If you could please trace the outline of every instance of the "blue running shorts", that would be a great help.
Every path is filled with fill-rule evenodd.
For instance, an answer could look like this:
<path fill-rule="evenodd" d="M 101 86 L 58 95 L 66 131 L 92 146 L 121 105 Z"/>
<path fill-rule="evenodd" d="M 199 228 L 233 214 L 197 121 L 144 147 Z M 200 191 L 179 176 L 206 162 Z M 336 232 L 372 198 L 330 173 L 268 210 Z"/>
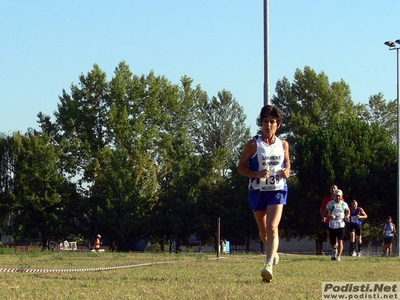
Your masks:
<path fill-rule="evenodd" d="M 248 200 L 249 208 L 254 211 L 265 211 L 268 205 L 281 204 L 286 205 L 287 195 L 287 191 L 283 190 L 275 191 L 267 191 L 253 190 L 249 190 L 248 193 Z"/>

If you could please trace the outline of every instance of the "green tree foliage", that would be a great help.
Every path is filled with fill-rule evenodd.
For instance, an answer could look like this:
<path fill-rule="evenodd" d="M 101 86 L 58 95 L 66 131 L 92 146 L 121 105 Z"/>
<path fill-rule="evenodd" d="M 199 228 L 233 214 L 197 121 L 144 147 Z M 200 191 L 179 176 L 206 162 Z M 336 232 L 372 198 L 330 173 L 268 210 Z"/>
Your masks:
<path fill-rule="evenodd" d="M 371 126 L 365 122 L 354 119 L 341 122 L 330 127 L 314 129 L 301 141 L 297 145 L 296 151 L 298 155 L 294 164 L 297 171 L 297 177 L 300 183 L 305 201 L 295 202 L 293 208 L 297 213 L 297 217 L 292 221 L 295 226 L 303 228 L 303 234 L 310 236 L 314 234 L 313 229 L 317 228 L 319 220 L 318 212 L 321 197 L 330 185 L 334 182 L 344 191 L 344 196 L 348 203 L 355 198 L 366 211 L 369 216 L 367 221 L 372 226 L 379 226 L 382 222 L 383 216 L 390 213 L 396 205 L 396 191 L 392 187 L 396 185 L 395 177 L 396 169 L 396 164 L 393 158 L 396 154 L 396 146 L 388 135 L 383 127 L 375 124 Z M 310 218 L 310 208 L 315 216 L 314 218 Z"/>
<path fill-rule="evenodd" d="M 89 211 L 89 215 L 96 220 L 97 231 L 102 232 L 102 235 L 110 237 L 121 250 L 128 249 L 133 236 L 137 236 L 137 232 L 139 231 L 141 218 L 149 212 L 155 201 L 153 180 L 148 178 L 153 175 L 152 169 L 144 167 L 148 165 L 145 154 L 142 161 L 133 161 L 130 155 L 123 149 L 117 149 L 105 148 L 100 153 L 105 167 L 99 172 L 94 185 L 91 190 L 95 196 L 91 197 L 91 201 L 96 202 L 91 205 L 96 205 L 96 215 Z"/>
<path fill-rule="evenodd" d="M 357 117 L 358 113 L 358 106 L 354 105 L 351 96 L 350 87 L 343 80 L 330 83 L 327 75 L 323 72 L 317 74 L 311 67 L 306 66 L 303 71 L 297 69 L 294 76 L 294 80 L 292 85 L 286 77 L 276 83 L 276 94 L 272 98 L 272 103 L 282 109 L 285 115 L 283 124 L 279 133 L 282 135 L 288 135 L 288 139 L 292 144 L 311 130 L 316 128 L 329 126 L 345 119 Z"/>
<path fill-rule="evenodd" d="M 368 105 L 364 107 L 360 115 L 362 119 L 366 121 L 369 124 L 377 124 L 383 126 L 387 130 L 387 134 L 392 137 L 393 141 L 397 141 L 397 100 L 391 100 L 387 104 L 382 93 L 379 94 L 371 96 L 369 99 Z"/>
<path fill-rule="evenodd" d="M 7 219 L 7 215 L 11 212 L 12 204 L 12 200 L 10 196 L 14 186 L 13 180 L 15 168 L 15 154 L 14 139 L 12 136 L 8 136 L 4 134 L 1 134 L 0 139 L 0 200 L 0 208 L 1 214 L 3 218 Z"/>
<path fill-rule="evenodd" d="M 24 136 L 18 133 L 13 136 L 15 147 L 15 175 L 14 177 L 15 185 L 11 195 L 14 202 L 13 208 L 16 221 L 24 223 L 24 234 L 33 238 L 41 236 L 43 239 L 43 245 L 48 236 L 49 224 L 57 219 L 57 210 L 62 208 L 60 204 L 62 200 L 59 190 L 64 183 L 64 178 L 58 165 L 59 149 L 49 143 L 51 138 L 45 135 L 41 136 L 31 135 Z"/>
<path fill-rule="evenodd" d="M 297 68 L 292 85 L 286 77 L 276 83 L 276 94 L 272 100 L 273 104 L 283 109 L 285 115 L 280 134 L 287 138 L 291 147 L 292 169 L 294 177 L 289 181 L 290 189 L 288 203 L 282 223 L 283 235 L 290 237 L 316 236 L 321 227 L 320 224 L 319 207 L 323 197 L 328 194 L 330 185 L 337 184 L 344 192 L 347 201 L 356 198 L 368 213 L 375 211 L 367 221 L 376 226 L 378 215 L 383 213 L 383 207 L 378 205 L 378 198 L 393 199 L 393 191 L 386 184 L 394 184 L 393 179 L 397 175 L 393 164 L 395 156 L 393 143 L 395 111 L 396 105 L 392 102 L 386 104 L 381 94 L 371 97 L 368 106 L 354 104 L 351 98 L 350 88 L 343 80 L 330 83 L 327 76 L 322 72 L 318 74 L 307 65 L 302 72 Z M 377 197 L 377 189 L 382 193 Z M 382 174 L 384 168 L 387 173 Z"/>
<path fill-rule="evenodd" d="M 225 191 L 230 166 L 238 150 L 237 146 L 248 132 L 245 128 L 243 110 L 229 92 L 223 91 L 209 101 L 207 95 L 200 86 L 192 87 L 193 80 L 183 75 L 180 85 L 171 84 L 165 77 L 157 76 L 152 72 L 147 75 L 135 76 L 125 63 L 121 62 L 115 70 L 114 77 L 108 83 L 105 74 L 97 65 L 85 76 L 81 75 L 79 85 L 71 85 L 71 95 L 64 90 L 55 116 L 56 120 L 53 124 L 49 117 L 39 114 L 40 123 L 43 131 L 49 133 L 58 144 L 62 144 L 66 150 L 63 154 L 67 173 L 73 178 L 77 178 L 79 184 L 88 197 L 87 207 L 85 211 L 91 221 L 91 232 L 103 231 L 123 248 L 124 241 L 133 241 L 143 236 L 149 237 L 153 240 L 176 240 L 177 246 L 195 232 L 198 226 L 211 228 L 198 223 L 196 216 L 199 210 L 198 200 L 203 182 L 221 182 Z M 203 220 L 207 224 L 216 215 L 209 215 Z M 213 201 L 221 199 L 217 194 Z"/>
<path fill-rule="evenodd" d="M 0 137 L 0 219 L 4 221 L 0 223 L 0 234 L 10 237 L 13 232 L 12 226 L 13 212 L 13 200 L 11 194 L 14 188 L 15 157 L 15 151 L 14 140 L 13 136 L 10 136 L 5 134 L 1 134 Z"/>
<path fill-rule="evenodd" d="M 242 108 L 228 91 L 222 90 L 216 97 L 212 97 L 202 108 L 198 130 L 199 141 L 197 147 L 201 156 L 201 166 L 203 174 L 199 186 L 201 191 L 198 204 L 199 213 L 197 216 L 201 222 L 198 227 L 202 229 L 197 231 L 198 236 L 205 242 L 213 243 L 218 248 L 217 234 L 216 230 L 218 217 L 221 218 L 222 233 L 227 238 L 239 235 L 242 235 L 242 220 L 237 220 L 237 213 L 232 213 L 234 209 L 238 209 L 238 206 L 232 206 L 234 203 L 231 192 L 232 188 L 230 179 L 236 171 L 236 167 L 232 168 L 237 162 L 239 156 L 242 150 L 242 146 L 250 137 L 249 129 L 245 125 L 245 116 Z M 239 201 L 246 202 L 246 195 L 240 199 L 240 195 L 235 195 Z M 213 236 L 213 240 L 209 239 Z M 231 234 L 236 231 L 236 234 Z"/>
<path fill-rule="evenodd" d="M 183 76 L 179 84 L 173 84 L 163 76 L 156 76 L 152 71 L 145 75 L 134 75 L 126 63 L 122 61 L 115 69 L 110 81 L 97 64 L 85 75 L 80 75 L 78 84 L 72 84 L 70 93 L 63 89 L 53 122 L 49 116 L 38 113 L 41 132 L 0 138 L 0 153 L 1 211 L 4 215 L 20 212 L 16 219 L 22 234 L 61 237 L 67 233 L 91 238 L 98 233 L 117 244 L 120 250 L 132 249 L 136 239 L 147 238 L 163 246 L 167 241 L 174 242 L 178 250 L 180 243 L 186 243 L 191 234 L 195 234 L 205 243 L 213 243 L 217 248 L 217 218 L 221 217 L 222 235 L 233 242 L 245 242 L 248 251 L 250 239 L 258 238 L 256 224 L 247 204 L 247 178 L 237 174 L 236 165 L 245 143 L 251 138 L 242 108 L 228 91 L 223 90 L 211 98 L 187 76 Z M 288 201 L 282 221 L 282 237 L 295 237 L 315 236 L 320 227 L 319 204 L 333 182 L 343 189 L 347 200 L 356 198 L 369 214 L 368 222 L 373 226 L 381 222 L 381 214 L 386 214 L 388 206 L 379 199 L 393 199 L 396 174 L 395 155 L 395 129 L 396 105 L 393 101 L 386 104 L 381 94 L 370 97 L 369 105 L 355 105 L 351 98 L 350 88 L 343 80 L 331 83 L 322 71 L 319 75 L 307 65 L 303 71 L 296 70 L 293 84 L 284 78 L 277 83 L 272 103 L 282 108 L 285 114 L 280 136 L 289 140 L 293 175 L 288 181 L 290 188 Z"/>
<path fill-rule="evenodd" d="M 107 82 L 106 74 L 95 64 L 93 70 L 85 76 L 82 74 L 79 78 L 79 85 L 71 84 L 71 95 L 64 90 L 62 95 L 59 99 L 58 109 L 54 114 L 56 121 L 54 126 L 58 131 L 56 135 L 69 142 L 70 149 L 68 149 L 73 164 L 69 171 L 76 170 L 73 175 L 82 175 L 82 184 L 90 184 L 95 179 L 97 168 L 102 167 L 102 163 L 97 156 L 98 152 L 110 143 L 110 133 L 108 129 L 109 116 L 108 113 L 110 105 L 109 92 L 109 86 Z M 83 170 L 83 174 L 79 173 Z"/>
<path fill-rule="evenodd" d="M 214 174 L 218 177 L 221 175 L 226 178 L 230 175 L 229 167 L 237 158 L 242 149 L 241 146 L 245 139 L 249 139 L 250 135 L 249 128 L 246 128 L 245 122 L 246 116 L 244 115 L 243 108 L 239 105 L 230 92 L 224 90 L 218 93 L 217 97 L 213 97 L 202 107 L 202 114 L 203 118 L 199 127 L 200 133 L 199 132 L 200 142 L 198 143 L 199 151 L 202 155 L 205 166 L 210 172 L 210 175 Z"/>
<path fill-rule="evenodd" d="M 161 118 L 158 122 L 160 126 L 159 131 L 159 138 L 157 146 L 158 158 L 157 162 L 161 170 L 158 179 L 160 186 L 160 202 L 155 211 L 158 218 L 165 226 L 160 227 L 156 239 L 160 240 L 164 238 L 176 241 L 176 250 L 178 250 L 181 242 L 185 242 L 194 231 L 196 215 L 195 205 L 198 193 L 198 183 L 201 177 L 200 158 L 196 150 L 196 141 L 195 130 L 199 123 L 200 108 L 207 100 L 207 94 L 198 86 L 192 87 L 193 79 L 183 76 L 177 93 L 167 98 L 163 97 L 159 104 L 162 110 Z M 170 242 L 170 251 L 172 251 L 171 244 Z"/>
<path fill-rule="evenodd" d="M 93 192 L 92 203 L 97 206 L 93 212 L 97 212 L 93 217 L 97 219 L 99 231 L 103 232 L 103 236 L 109 236 L 121 250 L 132 248 L 132 243 L 141 235 L 139 231 L 142 227 L 143 217 L 147 216 L 159 199 L 157 193 L 159 189 L 157 178 L 160 169 L 156 162 L 156 154 L 154 150 L 156 146 L 160 111 L 157 107 L 157 96 L 162 88 L 166 89 L 170 84 L 164 77 L 157 78 L 152 72 L 147 76 L 134 76 L 126 64 L 122 61 L 115 70 L 114 75 L 110 82 L 109 87 L 110 92 L 108 98 L 112 99 L 107 117 L 109 120 L 107 129 L 109 133 L 110 143 L 98 152 L 99 158 L 103 165 L 99 167 L 92 190 Z"/>

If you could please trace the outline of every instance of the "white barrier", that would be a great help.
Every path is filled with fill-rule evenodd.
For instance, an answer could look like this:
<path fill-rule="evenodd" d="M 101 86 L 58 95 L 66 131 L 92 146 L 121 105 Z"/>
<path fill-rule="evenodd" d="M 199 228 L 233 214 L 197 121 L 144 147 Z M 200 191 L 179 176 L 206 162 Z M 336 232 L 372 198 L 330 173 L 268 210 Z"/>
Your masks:
<path fill-rule="evenodd" d="M 59 244 L 59 249 L 64 251 L 65 250 L 73 250 L 71 251 L 77 250 L 77 242 L 72 242 L 64 241 L 64 242 Z"/>

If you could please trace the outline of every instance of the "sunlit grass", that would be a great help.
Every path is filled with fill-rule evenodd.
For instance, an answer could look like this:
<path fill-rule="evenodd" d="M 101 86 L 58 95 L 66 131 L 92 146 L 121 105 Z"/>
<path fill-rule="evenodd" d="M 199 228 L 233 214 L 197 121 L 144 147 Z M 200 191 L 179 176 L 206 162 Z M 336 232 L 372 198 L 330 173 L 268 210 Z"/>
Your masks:
<path fill-rule="evenodd" d="M 362 257 L 343 257 L 341 262 L 331 261 L 329 256 L 281 255 L 280 263 L 274 267 L 274 279 L 270 284 L 262 283 L 259 273 L 264 261 L 264 255 L 229 255 L 216 259 L 216 254 L 168 254 L 134 253 L 44 252 L 34 252 L 0 254 L 0 268 L 25 269 L 82 269 L 128 266 L 128 268 L 112 270 L 67 272 L 61 273 L 28 273 L 18 272 L 10 273 L 0 272 L 0 299 L 40 299 L 44 298 L 61 299 L 321 299 L 321 282 L 326 281 L 355 281 L 359 282 L 384 281 L 397 281 L 400 258 Z M 146 265 L 134 267 L 141 264 Z"/>

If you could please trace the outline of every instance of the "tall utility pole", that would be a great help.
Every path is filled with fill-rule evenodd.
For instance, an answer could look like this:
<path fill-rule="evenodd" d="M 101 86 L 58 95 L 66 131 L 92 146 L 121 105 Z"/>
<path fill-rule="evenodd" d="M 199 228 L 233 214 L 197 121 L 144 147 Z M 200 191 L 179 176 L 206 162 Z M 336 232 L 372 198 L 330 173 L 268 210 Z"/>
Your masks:
<path fill-rule="evenodd" d="M 268 0 L 264 0 L 264 106 L 266 105 L 270 105 L 270 97 L 269 93 L 270 91 L 269 82 L 269 42 L 268 38 L 269 30 L 269 5 Z"/>
<path fill-rule="evenodd" d="M 399 53 L 400 47 L 400 38 L 394 42 L 392 41 L 386 41 L 384 44 L 389 47 L 389 50 L 396 50 L 397 54 L 397 222 L 396 227 L 399 231 L 400 221 L 400 105 L 400 82 L 399 84 L 400 76 L 400 57 Z M 400 255 L 400 238 L 397 238 L 398 257 Z"/>

